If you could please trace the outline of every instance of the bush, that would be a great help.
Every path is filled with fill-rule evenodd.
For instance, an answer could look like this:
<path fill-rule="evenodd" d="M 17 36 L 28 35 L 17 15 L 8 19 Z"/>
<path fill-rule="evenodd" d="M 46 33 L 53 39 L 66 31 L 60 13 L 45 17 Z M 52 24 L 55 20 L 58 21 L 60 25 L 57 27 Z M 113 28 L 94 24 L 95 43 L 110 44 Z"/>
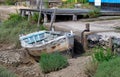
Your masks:
<path fill-rule="evenodd" d="M 0 77 L 17 77 L 15 74 L 9 71 L 1 66 L 0 67 Z"/>
<path fill-rule="evenodd" d="M 89 18 L 93 18 L 101 16 L 100 15 L 100 10 L 96 8 L 95 9 L 89 12 L 88 14 Z"/>
<path fill-rule="evenodd" d="M 120 77 L 120 57 L 113 59 L 107 62 L 106 61 L 100 64 L 99 65 L 96 73 L 94 77 Z"/>
<path fill-rule="evenodd" d="M 108 47 L 105 51 L 105 49 L 101 47 L 98 47 L 94 48 L 94 50 L 95 51 L 92 58 L 94 58 L 92 59 L 98 62 L 109 61 L 109 60 L 114 58 L 115 56 L 109 48 Z"/>
<path fill-rule="evenodd" d="M 53 71 L 59 70 L 67 66 L 68 64 L 67 59 L 58 53 L 53 53 L 51 54 L 42 54 L 41 57 L 40 62 L 39 60 L 40 66 L 41 68 L 44 73 L 47 73 Z"/>

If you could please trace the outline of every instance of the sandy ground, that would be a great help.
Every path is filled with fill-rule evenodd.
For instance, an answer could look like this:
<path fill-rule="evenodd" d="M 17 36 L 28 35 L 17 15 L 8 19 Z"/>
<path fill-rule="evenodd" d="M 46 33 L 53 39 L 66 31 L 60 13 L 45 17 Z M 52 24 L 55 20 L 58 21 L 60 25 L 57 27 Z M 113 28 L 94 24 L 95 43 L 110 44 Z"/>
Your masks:
<path fill-rule="evenodd" d="M 98 21 L 90 22 L 76 21 L 72 21 L 62 22 L 58 22 L 54 23 L 54 26 L 60 28 L 65 29 L 70 31 L 71 30 L 74 32 L 80 32 L 84 30 L 85 28 L 85 24 L 88 23 L 90 24 L 90 30 L 93 31 L 104 31 L 115 30 L 114 27 L 119 26 L 120 26 L 120 19 L 116 19 L 118 20 L 110 20 Z M 50 23 L 45 23 L 48 25 L 50 25 Z"/>
<path fill-rule="evenodd" d="M 0 8 L 0 19 L 1 21 L 6 20 L 9 16 L 9 14 L 15 13 L 19 13 L 19 9 L 22 8 L 27 8 L 29 7 L 19 6 L 5 6 L 1 5 Z"/>

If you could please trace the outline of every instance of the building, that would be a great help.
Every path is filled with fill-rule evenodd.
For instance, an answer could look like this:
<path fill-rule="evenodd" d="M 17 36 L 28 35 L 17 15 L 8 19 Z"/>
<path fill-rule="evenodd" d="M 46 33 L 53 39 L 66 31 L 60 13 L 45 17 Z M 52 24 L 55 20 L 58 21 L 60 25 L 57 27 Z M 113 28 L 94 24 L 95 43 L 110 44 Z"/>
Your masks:
<path fill-rule="evenodd" d="M 89 0 L 89 2 L 94 5 L 95 5 L 96 2 L 96 4 L 101 5 L 99 6 L 103 9 L 116 10 L 120 10 L 120 0 Z M 97 2 L 98 2 L 99 3 L 97 3 Z"/>

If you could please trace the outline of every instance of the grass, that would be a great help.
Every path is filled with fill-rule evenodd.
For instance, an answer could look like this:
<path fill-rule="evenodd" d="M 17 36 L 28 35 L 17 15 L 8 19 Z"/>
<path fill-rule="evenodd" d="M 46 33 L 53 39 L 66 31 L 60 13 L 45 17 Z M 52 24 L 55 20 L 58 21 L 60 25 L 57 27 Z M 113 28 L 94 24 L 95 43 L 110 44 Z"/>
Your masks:
<path fill-rule="evenodd" d="M 99 65 L 95 75 L 93 76 L 96 77 L 120 77 L 120 57 L 113 59 L 107 62 L 107 61 L 104 62 L 100 64 Z"/>
<path fill-rule="evenodd" d="M 62 6 L 59 7 L 62 8 L 74 8 L 74 4 L 76 3 L 66 2 L 65 3 L 64 2 Z"/>
<path fill-rule="evenodd" d="M 41 68 L 44 73 L 47 73 L 52 71 L 56 71 L 66 67 L 67 65 L 68 67 L 68 62 L 66 58 L 61 55 L 59 54 L 61 53 L 54 53 L 50 54 L 42 54 L 39 62 Z"/>
<path fill-rule="evenodd" d="M 95 18 L 100 16 L 101 14 L 100 15 L 100 10 L 98 8 L 94 8 L 94 9 L 90 11 L 87 15 L 90 17 L 88 18 Z"/>
<path fill-rule="evenodd" d="M 83 4 L 88 2 L 88 0 L 78 0 L 79 3 L 83 3 Z"/>
<path fill-rule="evenodd" d="M 5 0 L 5 4 L 9 5 L 13 5 L 18 1 L 16 0 Z"/>
<path fill-rule="evenodd" d="M 16 75 L 8 70 L 1 66 L 0 67 L 0 77 L 18 77 Z"/>
<path fill-rule="evenodd" d="M 105 51 L 105 49 L 101 47 L 98 47 L 94 48 L 94 53 L 92 58 L 94 58 L 92 59 L 98 62 L 109 61 L 111 59 L 115 58 L 116 57 L 114 53 L 112 53 L 112 52 L 108 47 Z"/>
<path fill-rule="evenodd" d="M 38 29 L 37 24 L 35 23 L 30 22 L 32 21 L 27 21 L 27 18 L 25 17 L 21 17 L 21 16 L 17 14 L 13 14 L 11 15 L 10 15 L 9 19 L 3 22 L 0 27 L 0 43 L 7 44 L 16 44 L 16 48 L 17 47 L 21 46 L 19 44 L 19 35 L 22 34 L 26 34 L 37 31 Z M 39 28 L 39 30 L 43 30 L 44 29 L 45 30 L 46 29 L 42 24 Z"/>

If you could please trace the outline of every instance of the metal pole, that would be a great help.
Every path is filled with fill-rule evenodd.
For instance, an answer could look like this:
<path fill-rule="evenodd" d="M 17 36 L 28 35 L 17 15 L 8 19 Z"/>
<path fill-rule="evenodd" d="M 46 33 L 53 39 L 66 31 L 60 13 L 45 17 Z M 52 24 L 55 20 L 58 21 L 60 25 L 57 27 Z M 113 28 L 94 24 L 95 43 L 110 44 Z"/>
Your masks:
<path fill-rule="evenodd" d="M 40 24 L 41 14 L 42 9 L 42 5 L 43 1 L 41 0 L 40 1 L 40 5 L 39 12 L 38 23 L 37 25 L 39 29 Z"/>

